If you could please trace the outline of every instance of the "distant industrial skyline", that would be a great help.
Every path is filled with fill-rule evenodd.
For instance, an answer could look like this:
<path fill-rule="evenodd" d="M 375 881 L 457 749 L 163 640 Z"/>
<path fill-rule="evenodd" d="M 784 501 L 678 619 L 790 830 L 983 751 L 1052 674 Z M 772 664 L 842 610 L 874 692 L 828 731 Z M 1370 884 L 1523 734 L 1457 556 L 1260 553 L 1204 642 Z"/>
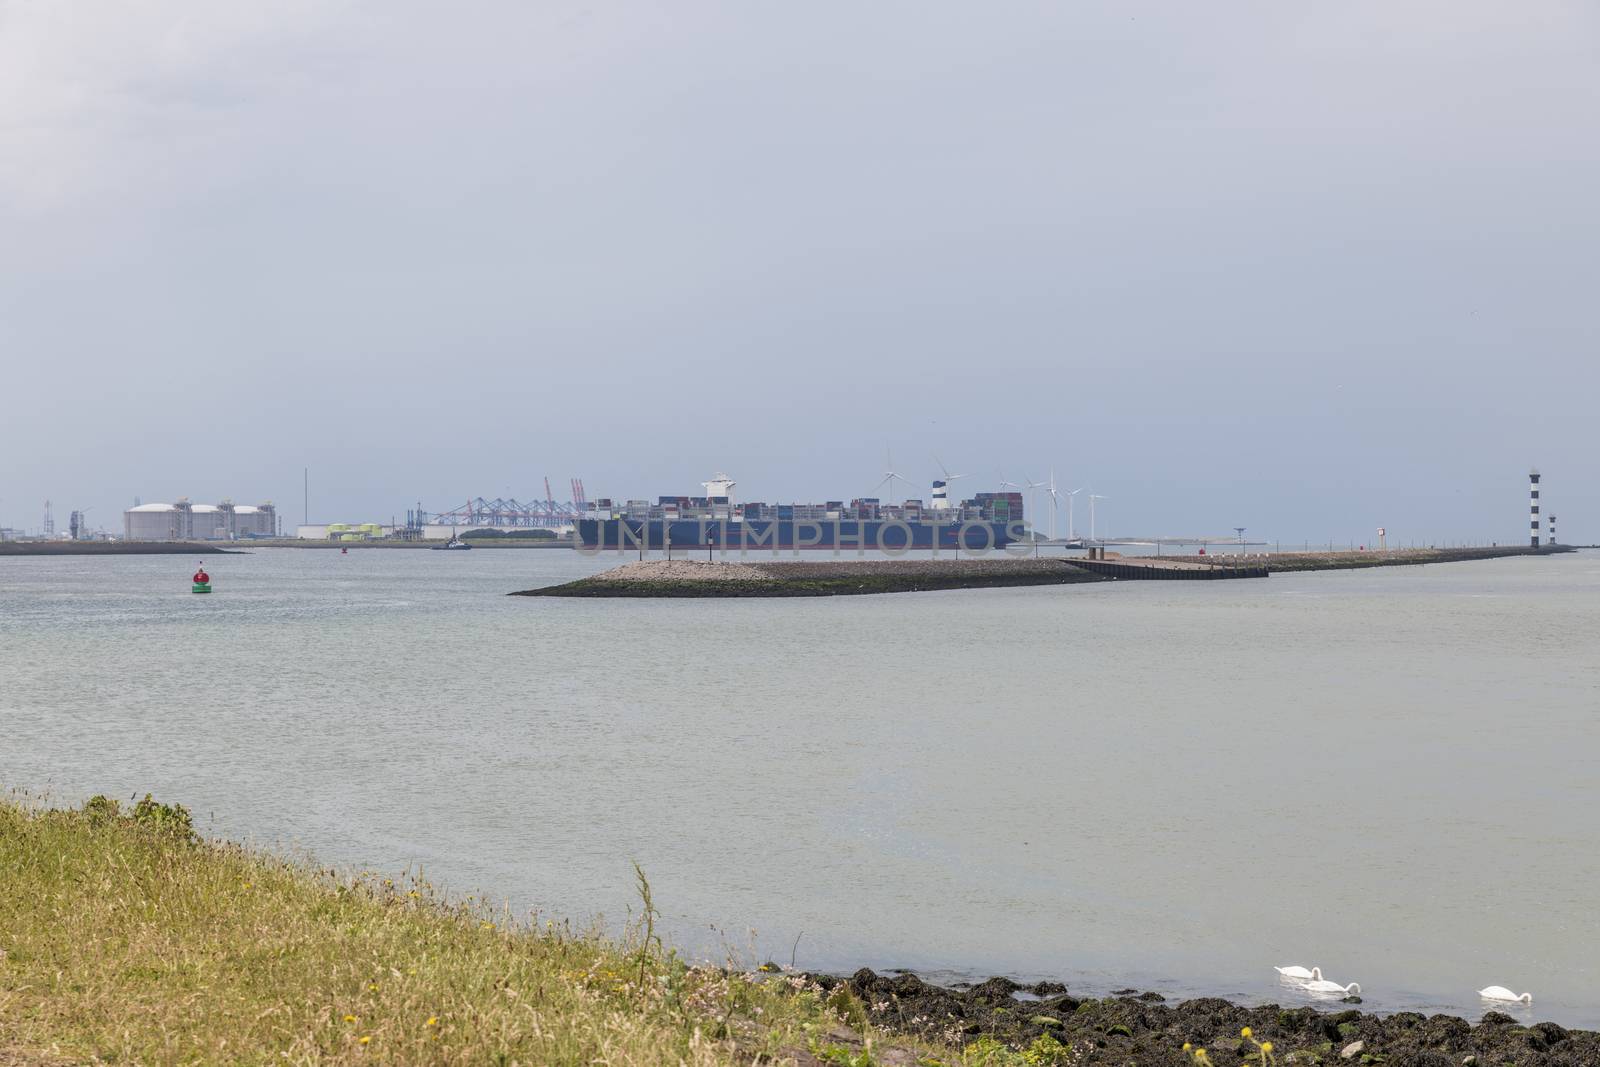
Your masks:
<path fill-rule="evenodd" d="M 1288 538 L 1267 528 L 1239 527 L 1204 529 L 1170 525 L 1139 528 L 1120 526 L 1111 520 L 1101 524 L 1099 535 L 1106 537 L 1209 537 L 1226 536 L 1226 530 L 1250 529 L 1252 538 L 1265 537 L 1264 543 L 1328 543 L 1374 545 L 1387 535 L 1396 544 L 1446 542 L 1455 540 L 1516 542 L 1527 536 L 1526 530 L 1517 534 L 1465 529 L 1435 535 L 1395 525 L 1381 526 L 1374 530 L 1328 531 L 1319 536 L 1304 534 Z M 1094 516 L 1087 508 L 1083 522 L 1075 523 L 1067 502 L 1068 492 L 1080 493 L 1091 487 L 1085 486 L 1072 490 L 1061 484 L 1060 503 L 1053 517 L 1045 483 L 1038 483 L 1032 492 L 1024 491 L 1029 526 L 1042 533 L 1052 529 L 1052 518 L 1062 537 L 1073 531 L 1080 535 L 1091 536 Z M 391 509 L 385 513 L 357 514 L 334 501 L 324 505 L 327 515 L 312 510 L 309 522 L 325 525 L 330 522 L 363 522 L 404 524 L 410 509 Z M 151 511 L 178 501 L 190 501 L 198 508 L 215 508 L 208 502 L 181 495 L 168 500 L 150 501 L 137 497 L 125 508 L 110 517 L 112 521 L 86 522 L 86 526 L 119 535 L 125 523 L 122 517 L 128 510 Z M 259 502 L 276 511 L 282 532 L 287 536 L 294 536 L 296 525 L 301 524 L 307 497 L 292 507 L 265 500 Z M 908 497 L 931 503 L 935 496 L 930 478 L 930 490 L 919 493 L 911 489 L 893 496 L 886 495 L 880 486 L 876 493 L 887 502 L 897 502 Z M 442 502 L 431 509 L 424 501 L 422 511 L 435 521 L 439 513 L 471 503 L 482 495 L 475 494 L 473 498 Z M 848 499 L 873 495 L 869 492 L 846 494 L 820 494 L 807 497 L 795 497 L 792 502 L 820 503 L 829 499 Z M 1539 517 L 1537 492 L 1534 498 L 1535 524 L 1540 526 L 1542 540 L 1554 543 L 1555 533 L 1553 520 L 1546 532 Z M 589 497 L 607 496 L 617 501 L 632 499 L 654 500 L 665 493 L 604 494 Z M 0 526 L 21 533 L 36 534 L 44 531 L 43 521 L 38 528 L 0 522 Z M 969 490 L 955 489 L 952 499 L 959 500 L 982 490 L 975 488 Z M 563 510 L 572 499 L 570 487 L 566 496 L 551 497 Z M 1554 520 L 1553 499 L 1546 496 L 1547 506 L 1543 515 Z M 768 496 L 765 503 L 789 503 L 791 499 Z M 543 504 L 547 498 L 527 496 L 522 501 Z M 1090 493 L 1085 502 L 1109 499 L 1102 495 Z M 1026 486 L 1033 483 L 1015 483 L 997 480 L 996 485 Z M 741 493 L 734 497 L 740 502 L 757 499 Z M 252 514 L 256 508 L 234 500 Z"/>
<path fill-rule="evenodd" d="M 1229 532 L 1282 540 L 1527 539 L 1526 470 L 1538 465 L 1565 540 L 1600 541 L 1594 402 L 1600 391 L 1593 249 L 1600 234 L 1600 73 L 1591 56 L 1600 16 L 1593 6 L 1353 2 L 1332 7 L 1134 8 L 1104 0 L 985 9 L 891 2 L 860 8 L 479 3 L 470 14 L 411 2 L 288 3 L 265 11 L 160 0 L 132 9 L 13 4 L 0 42 L 0 353 L 0 526 L 38 529 L 45 499 L 111 529 L 132 500 L 275 501 L 288 529 L 301 520 L 301 469 L 310 466 L 313 521 L 378 521 L 479 496 L 532 497 L 581 476 L 592 498 L 687 493 L 720 468 L 753 500 L 802 500 L 866 494 L 882 477 L 885 450 L 925 498 L 943 460 L 963 492 L 1047 477 L 1100 496 L 1112 534 Z"/>

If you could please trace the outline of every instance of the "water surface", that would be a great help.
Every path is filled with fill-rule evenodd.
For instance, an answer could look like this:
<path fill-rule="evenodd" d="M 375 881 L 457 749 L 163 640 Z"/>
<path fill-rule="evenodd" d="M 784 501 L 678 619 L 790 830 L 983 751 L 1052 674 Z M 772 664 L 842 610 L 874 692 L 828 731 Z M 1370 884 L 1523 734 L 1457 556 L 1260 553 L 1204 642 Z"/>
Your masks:
<path fill-rule="evenodd" d="M 190 805 L 208 832 L 312 849 L 324 861 L 395 871 L 418 864 L 447 885 L 564 917 L 626 916 L 634 858 L 646 867 L 677 942 L 699 953 L 744 952 L 812 967 L 905 966 L 956 976 L 1057 976 L 1089 994 L 1125 986 L 1296 1002 L 1270 968 L 1295 961 L 1362 984 L 1368 1007 L 1479 1012 L 1474 989 L 1493 982 L 1535 992 L 1537 1018 L 1600 1026 L 1600 643 L 1600 557 L 1593 553 L 1212 583 L 1126 583 L 807 600 L 627 601 L 506 598 L 504 592 L 588 574 L 612 562 L 547 550 L 333 552 L 280 549 L 206 560 L 218 592 L 191 596 L 187 557 L 0 558 L 0 785 L 50 790 L 62 800 L 148 792 Z"/>

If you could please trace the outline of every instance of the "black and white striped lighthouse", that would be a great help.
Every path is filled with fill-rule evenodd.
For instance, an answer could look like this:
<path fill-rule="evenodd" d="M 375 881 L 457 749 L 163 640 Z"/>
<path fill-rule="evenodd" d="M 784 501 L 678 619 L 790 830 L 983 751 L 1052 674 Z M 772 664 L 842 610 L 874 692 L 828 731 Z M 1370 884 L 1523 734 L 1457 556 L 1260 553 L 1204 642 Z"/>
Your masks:
<path fill-rule="evenodd" d="M 1538 548 L 1540 543 L 1540 475 L 1537 469 L 1532 469 L 1530 473 L 1530 507 L 1531 547 Z"/>
<path fill-rule="evenodd" d="M 1548 539 L 1547 544 L 1551 546 L 1556 545 L 1556 518 L 1552 513 L 1548 518 Z"/>

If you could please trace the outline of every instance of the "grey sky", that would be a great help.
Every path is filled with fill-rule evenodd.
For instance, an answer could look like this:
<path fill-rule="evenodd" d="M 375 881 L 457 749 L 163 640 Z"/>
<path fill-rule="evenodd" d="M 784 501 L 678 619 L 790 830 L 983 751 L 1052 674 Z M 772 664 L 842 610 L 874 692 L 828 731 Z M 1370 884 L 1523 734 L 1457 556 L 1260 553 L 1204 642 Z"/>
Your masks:
<path fill-rule="evenodd" d="M 1525 537 L 1525 469 L 1537 462 L 1568 537 L 1600 541 L 1596 436 L 1600 286 L 1600 8 L 1590 3 L 785 3 L 82 3 L 0 0 L 0 524 L 37 527 L 45 496 L 115 528 L 131 499 L 273 499 L 298 523 L 302 465 L 313 468 L 313 520 L 369 521 L 474 495 L 531 497 L 578 474 L 595 497 L 691 492 L 718 467 L 737 477 L 743 499 L 823 499 L 870 490 L 891 447 L 901 471 L 925 483 L 937 454 L 978 488 L 1047 475 L 1103 493 L 1113 533 L 1222 532 L 1239 523 L 1265 538 L 1366 540 L 1380 523 L 1400 538 Z"/>

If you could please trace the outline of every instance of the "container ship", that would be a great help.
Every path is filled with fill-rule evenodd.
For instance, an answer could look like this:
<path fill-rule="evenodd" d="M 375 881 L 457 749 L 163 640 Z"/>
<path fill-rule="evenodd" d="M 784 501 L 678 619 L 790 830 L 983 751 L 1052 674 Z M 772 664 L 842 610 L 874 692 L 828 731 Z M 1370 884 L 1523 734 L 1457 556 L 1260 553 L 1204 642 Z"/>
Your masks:
<path fill-rule="evenodd" d="M 587 551 L 685 548 L 716 548 L 722 551 L 771 552 L 782 550 L 876 550 L 941 549 L 978 551 L 999 548 L 1027 538 L 1021 492 L 979 493 L 952 506 L 946 480 L 933 480 L 930 504 L 914 498 L 895 505 L 875 497 L 802 504 L 735 503 L 732 496 L 736 483 L 721 471 L 704 483 L 705 496 L 660 496 L 654 504 L 646 500 L 615 502 L 604 497 L 591 502 L 575 523 L 576 547 Z"/>

